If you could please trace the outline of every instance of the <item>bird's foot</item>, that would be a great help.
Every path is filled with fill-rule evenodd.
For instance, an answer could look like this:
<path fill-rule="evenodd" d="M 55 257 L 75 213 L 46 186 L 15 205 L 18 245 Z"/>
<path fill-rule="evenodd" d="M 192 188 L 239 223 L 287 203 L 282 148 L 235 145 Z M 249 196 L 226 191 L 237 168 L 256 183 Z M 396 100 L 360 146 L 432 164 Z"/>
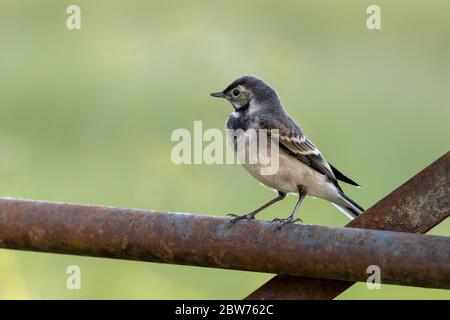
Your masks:
<path fill-rule="evenodd" d="M 291 224 L 295 223 L 299 221 L 303 223 L 302 219 L 300 217 L 295 219 L 293 217 L 290 217 L 286 218 L 276 218 L 271 221 L 273 222 L 277 222 L 278 224 L 279 225 L 275 228 L 278 230 L 279 230 L 284 226 L 287 224 Z"/>
<path fill-rule="evenodd" d="M 241 220 L 254 220 L 255 218 L 255 214 L 249 213 L 249 214 L 242 215 L 230 214 L 226 215 L 232 217 L 234 218 L 230 221 L 233 224 Z"/>

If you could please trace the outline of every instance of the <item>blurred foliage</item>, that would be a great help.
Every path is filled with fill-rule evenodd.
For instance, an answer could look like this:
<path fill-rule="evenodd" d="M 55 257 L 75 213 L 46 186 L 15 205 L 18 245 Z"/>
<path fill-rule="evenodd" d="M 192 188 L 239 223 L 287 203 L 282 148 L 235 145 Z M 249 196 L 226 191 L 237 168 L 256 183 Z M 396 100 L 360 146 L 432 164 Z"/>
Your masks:
<path fill-rule="evenodd" d="M 213 214 L 238 213 L 252 209 L 272 196 L 271 190 L 261 187 L 240 166 L 176 166 L 170 162 L 171 132 L 176 128 L 192 128 L 194 120 L 204 120 L 204 128 L 222 128 L 231 106 L 208 96 L 209 92 L 223 88 L 237 76 L 256 73 L 278 90 L 287 109 L 333 164 L 363 185 L 364 189 L 346 188 L 349 194 L 367 208 L 449 149 L 450 83 L 450 2 L 446 0 L 414 1 L 376 1 L 382 10 L 382 31 L 369 31 L 366 27 L 368 1 L 172 1 L 75 1 L 81 7 L 82 29 L 74 32 L 66 29 L 66 7 L 74 2 L 50 0 L 32 1 L 2 0 L 0 4 L 0 195 L 4 196 Z M 105 298 L 240 299 L 272 276 L 267 274 L 24 252 L 0 250 L 0 298 Z M 411 298 L 450 298 L 449 291 L 383 285 L 382 290 L 368 290 L 364 284 L 358 284 L 340 296 L 344 299 Z M 306 223 L 343 227 L 348 220 L 325 201 L 307 199 L 299 212 Z M 66 290 L 66 266 L 78 264 L 82 270 L 82 290 Z M 296 200 L 292 197 L 261 214 L 262 220 L 287 215 Z M 450 224 L 448 220 L 430 233 L 449 236 Z"/>

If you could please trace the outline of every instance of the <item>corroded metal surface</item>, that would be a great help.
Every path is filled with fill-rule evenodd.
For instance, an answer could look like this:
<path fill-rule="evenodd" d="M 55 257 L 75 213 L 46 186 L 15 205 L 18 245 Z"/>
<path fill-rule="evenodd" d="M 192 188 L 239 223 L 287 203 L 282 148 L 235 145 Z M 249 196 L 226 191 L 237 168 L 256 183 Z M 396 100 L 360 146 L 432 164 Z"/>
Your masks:
<path fill-rule="evenodd" d="M 45 202 L 8 199 L 0 199 L 0 247 L 4 248 L 102 257 L 199 266 L 253 271 L 342 280 L 365 280 L 367 276 L 366 270 L 369 265 L 378 265 L 383 271 L 382 275 L 384 283 L 443 288 L 450 288 L 450 238 L 385 231 L 379 231 L 354 228 L 334 228 L 310 225 L 290 225 L 277 232 L 273 224 L 262 221 L 240 222 L 232 226 L 227 218 L 162 212 Z"/>
<path fill-rule="evenodd" d="M 450 216 L 450 151 L 445 154 L 412 178 L 347 225 L 349 227 L 420 233 L 425 233 L 445 219 Z M 297 277 L 276 276 L 270 280 L 247 297 L 247 299 L 333 299 L 355 283 L 351 282 Z"/>

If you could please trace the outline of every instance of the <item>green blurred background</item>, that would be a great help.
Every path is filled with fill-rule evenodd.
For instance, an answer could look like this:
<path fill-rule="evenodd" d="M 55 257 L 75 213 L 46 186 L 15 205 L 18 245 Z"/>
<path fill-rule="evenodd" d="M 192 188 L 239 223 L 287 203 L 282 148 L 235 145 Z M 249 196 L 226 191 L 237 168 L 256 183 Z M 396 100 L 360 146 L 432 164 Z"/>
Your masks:
<path fill-rule="evenodd" d="M 221 215 L 248 211 L 271 197 L 272 191 L 262 187 L 237 165 L 174 165 L 170 160 L 172 131 L 176 128 L 192 129 L 194 120 L 203 120 L 204 128 L 222 128 L 231 105 L 208 97 L 209 92 L 223 88 L 236 77 L 246 74 L 257 74 L 277 89 L 287 109 L 333 164 L 363 185 L 364 189 L 346 188 L 347 192 L 363 206 L 368 207 L 448 150 L 450 129 L 450 4 L 449 0 L 415 1 L 375 1 L 382 9 L 382 31 L 369 31 L 366 27 L 366 8 L 372 1 L 179 1 L 32 1 L 2 0 L 0 6 L 0 196 Z M 50 299 L 63 298 L 240 299 L 273 276 L 268 274 L 25 252 L 0 250 L 0 298 Z M 450 291 L 383 285 L 381 290 L 368 290 L 363 282 L 340 295 L 340 299 L 438 298 L 450 299 Z M 299 212 L 306 223 L 333 226 L 344 226 L 348 219 L 325 201 L 307 199 Z M 66 267 L 73 264 L 80 265 L 82 272 L 82 289 L 70 291 L 66 287 Z M 71 3 L 81 6 L 82 30 L 66 30 L 66 9 Z M 292 197 L 261 214 L 262 220 L 287 215 L 296 200 Z M 449 236 L 450 223 L 448 219 L 429 233 Z"/>

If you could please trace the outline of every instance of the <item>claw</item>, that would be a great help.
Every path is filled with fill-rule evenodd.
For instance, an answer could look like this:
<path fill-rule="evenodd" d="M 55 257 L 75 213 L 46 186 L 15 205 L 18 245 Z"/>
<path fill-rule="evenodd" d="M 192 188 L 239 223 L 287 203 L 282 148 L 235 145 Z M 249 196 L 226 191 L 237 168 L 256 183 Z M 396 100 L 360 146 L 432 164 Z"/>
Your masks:
<path fill-rule="evenodd" d="M 302 219 L 300 217 L 295 219 L 291 218 L 293 217 L 289 217 L 287 218 L 276 218 L 271 221 L 273 222 L 277 222 L 279 223 L 277 227 L 276 228 L 277 230 L 281 230 L 281 228 L 287 224 L 291 224 L 295 223 L 299 221 L 303 223 Z"/>
<path fill-rule="evenodd" d="M 233 224 L 241 220 L 253 220 L 255 219 L 255 215 L 251 214 L 240 215 L 232 214 L 227 214 L 227 216 L 234 217 L 230 222 Z"/>

